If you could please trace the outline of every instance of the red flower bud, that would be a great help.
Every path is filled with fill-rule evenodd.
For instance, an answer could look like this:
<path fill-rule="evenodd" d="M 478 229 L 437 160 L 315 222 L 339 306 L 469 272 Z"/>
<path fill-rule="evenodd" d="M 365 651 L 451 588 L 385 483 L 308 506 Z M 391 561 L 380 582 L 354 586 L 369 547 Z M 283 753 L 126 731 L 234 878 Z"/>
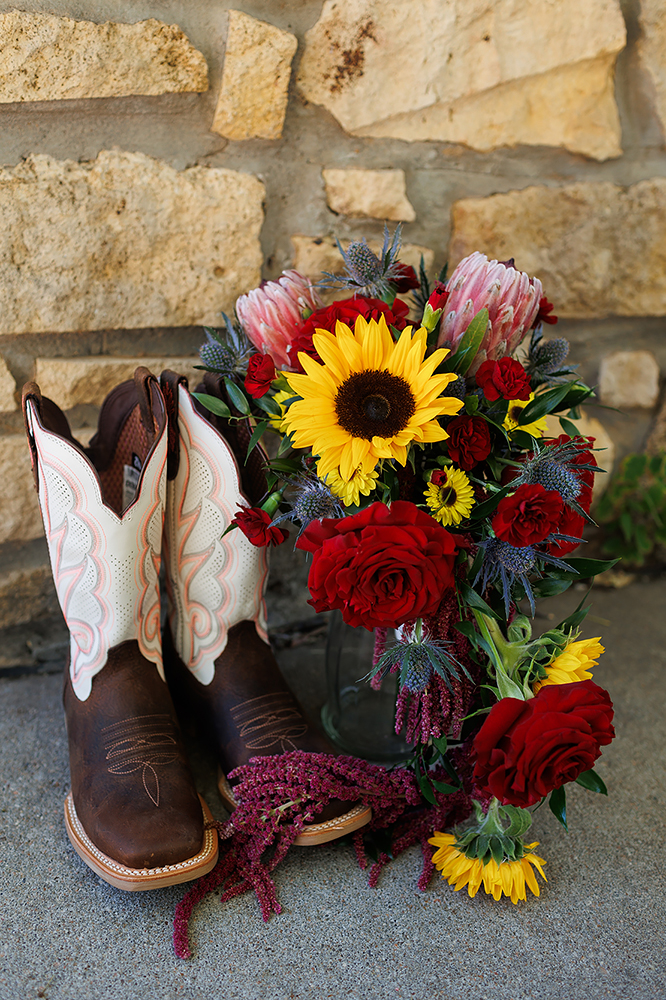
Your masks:
<path fill-rule="evenodd" d="M 248 364 L 248 369 L 244 384 L 247 391 L 254 399 L 259 398 L 265 395 L 268 391 L 272 382 L 276 376 L 276 370 L 272 358 L 268 355 L 256 353 L 250 357 Z"/>

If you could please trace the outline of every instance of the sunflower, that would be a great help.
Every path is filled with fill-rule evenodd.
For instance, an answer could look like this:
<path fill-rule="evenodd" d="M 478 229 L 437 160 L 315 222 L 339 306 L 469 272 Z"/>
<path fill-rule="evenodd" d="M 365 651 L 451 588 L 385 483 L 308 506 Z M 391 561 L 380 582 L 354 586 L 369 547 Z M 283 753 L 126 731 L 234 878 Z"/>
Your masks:
<path fill-rule="evenodd" d="M 474 492 L 468 477 L 462 470 L 452 467 L 448 467 L 440 471 L 435 472 L 426 490 L 426 504 L 431 508 L 432 516 L 444 526 L 459 524 L 462 520 L 467 518 L 475 502 Z"/>
<path fill-rule="evenodd" d="M 542 868 L 545 860 L 530 852 L 538 845 L 538 841 L 525 846 L 526 852 L 520 860 L 512 861 L 504 860 L 499 865 L 492 858 L 486 865 L 479 858 L 469 858 L 455 847 L 456 837 L 451 834 L 437 832 L 427 841 L 438 848 L 433 857 L 433 862 L 442 875 L 457 891 L 467 886 L 469 896 L 473 898 L 483 882 L 485 892 L 498 901 L 504 893 L 515 905 L 520 900 L 526 901 L 526 885 L 537 898 L 540 894 L 540 889 L 531 866 L 536 867 L 543 878 L 547 881 Z"/>
<path fill-rule="evenodd" d="M 516 430 L 524 431 L 536 439 L 542 437 L 547 428 L 546 420 L 545 416 L 531 423 L 523 425 L 519 424 L 521 412 L 535 397 L 534 393 L 530 393 L 529 399 L 525 400 L 516 399 L 509 401 L 507 414 L 503 423 L 503 427 L 508 431 L 509 435 Z"/>
<path fill-rule="evenodd" d="M 360 495 L 369 495 L 376 486 L 379 470 L 375 469 L 365 473 L 360 466 L 352 472 L 350 479 L 343 479 L 338 469 L 328 473 L 325 477 L 326 484 L 334 495 L 342 499 L 344 506 L 358 505 L 360 501 Z"/>
<path fill-rule="evenodd" d="M 408 445 L 413 441 L 424 443 L 444 440 L 449 436 L 438 423 L 438 416 L 456 414 L 463 404 L 461 400 L 440 396 L 446 386 L 457 378 L 451 373 L 432 375 L 448 352 L 439 348 L 424 360 L 427 345 L 425 329 L 421 328 L 412 335 L 412 328 L 407 326 L 395 343 L 382 315 L 378 322 L 358 316 L 353 332 L 345 323 L 337 322 L 335 335 L 320 329 L 313 336 L 313 343 L 322 361 L 321 365 L 301 351 L 298 356 L 306 374 L 284 373 L 289 385 L 302 398 L 291 405 L 282 425 L 292 434 L 295 448 L 310 448 L 319 458 L 318 468 L 320 477 L 335 471 L 346 482 L 360 469 L 367 475 L 381 459 L 394 459 L 406 465 Z"/>
<path fill-rule="evenodd" d="M 600 644 L 600 637 L 570 642 L 564 649 L 546 668 L 546 678 L 538 681 L 533 688 L 535 695 L 542 686 L 579 682 L 593 677 L 590 668 L 597 666 L 599 658 L 606 649 Z"/>

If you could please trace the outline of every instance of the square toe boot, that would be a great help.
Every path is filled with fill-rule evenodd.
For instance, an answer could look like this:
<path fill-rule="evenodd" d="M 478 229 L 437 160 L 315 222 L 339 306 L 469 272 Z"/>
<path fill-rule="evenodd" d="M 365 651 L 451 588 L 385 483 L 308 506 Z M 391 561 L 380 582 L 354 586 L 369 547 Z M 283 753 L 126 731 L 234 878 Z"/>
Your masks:
<path fill-rule="evenodd" d="M 217 858 L 217 834 L 206 826 L 209 814 L 194 785 L 162 667 L 159 583 L 167 453 L 167 423 L 164 402 L 157 380 L 145 369 L 137 369 L 134 379 L 115 388 L 102 405 L 97 433 L 86 450 L 74 440 L 64 414 L 31 383 L 24 388 L 23 405 L 37 488 L 57 593 L 70 633 L 69 661 L 65 670 L 64 702 L 70 757 L 71 791 L 65 802 L 66 830 L 77 853 L 102 879 L 124 890 L 150 889 L 195 879 L 212 868 Z"/>
<path fill-rule="evenodd" d="M 165 555 L 169 604 L 169 626 L 165 642 L 165 671 L 179 710 L 182 704 L 202 729 L 216 753 L 220 768 L 218 785 L 224 801 L 232 810 L 236 803 L 227 774 L 254 758 L 299 750 L 312 753 L 338 753 L 328 740 L 312 726 L 283 678 L 267 640 L 264 596 L 268 570 L 268 549 L 253 546 L 239 529 L 224 534 L 241 505 L 257 503 L 267 491 L 261 454 L 257 448 L 244 463 L 251 430 L 245 421 L 225 427 L 206 411 L 200 412 L 184 377 L 164 371 L 161 382 L 174 435 L 170 438 L 165 525 Z M 311 845 L 332 840 L 365 825 L 372 818 L 369 807 L 334 801 L 298 837 L 296 844 Z M 206 377 L 205 393 L 222 396 L 216 377 Z"/>

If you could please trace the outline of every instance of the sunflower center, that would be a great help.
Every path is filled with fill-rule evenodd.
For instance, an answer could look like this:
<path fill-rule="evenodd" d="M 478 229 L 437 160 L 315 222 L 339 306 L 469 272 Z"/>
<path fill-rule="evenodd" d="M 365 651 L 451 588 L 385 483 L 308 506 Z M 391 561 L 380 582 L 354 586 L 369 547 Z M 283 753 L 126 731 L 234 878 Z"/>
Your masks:
<path fill-rule="evenodd" d="M 442 507 L 455 505 L 457 498 L 457 494 L 454 488 L 445 486 L 440 489 L 439 496 L 439 502 Z"/>
<path fill-rule="evenodd" d="M 387 371 L 366 370 L 354 373 L 339 386 L 335 401 L 336 413 L 339 425 L 352 436 L 369 440 L 376 436 L 389 438 L 405 428 L 416 409 L 414 395 L 406 380 Z"/>

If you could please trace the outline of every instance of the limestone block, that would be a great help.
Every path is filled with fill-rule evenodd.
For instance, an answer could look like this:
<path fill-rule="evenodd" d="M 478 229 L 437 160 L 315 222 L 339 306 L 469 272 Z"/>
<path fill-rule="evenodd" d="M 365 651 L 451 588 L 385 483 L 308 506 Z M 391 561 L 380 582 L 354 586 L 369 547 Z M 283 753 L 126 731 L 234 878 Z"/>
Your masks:
<path fill-rule="evenodd" d="M 194 365 L 201 363 L 198 357 L 134 358 L 99 356 L 70 358 L 39 358 L 36 363 L 35 380 L 40 387 L 42 395 L 53 400 L 62 410 L 67 410 L 78 404 L 101 404 L 108 393 L 118 384 L 133 377 L 135 369 L 142 364 L 157 376 L 166 368 L 187 376 L 192 388 L 199 382 L 203 373 L 194 369 Z"/>
<path fill-rule="evenodd" d="M 560 146 L 599 160 L 621 155 L 620 126 L 613 85 L 614 63 L 627 38 L 619 0 L 496 0 L 441 0 L 437 4 L 429 0 L 325 0 L 319 20 L 306 34 L 306 46 L 299 69 L 298 84 L 305 98 L 328 109 L 348 132 L 355 135 L 463 143 L 481 151 L 520 144 Z"/>
<path fill-rule="evenodd" d="M 287 104 L 291 65 L 298 43 L 295 36 L 272 25 L 235 10 L 230 10 L 227 42 L 221 87 L 212 127 L 213 131 L 226 138 L 240 140 L 253 138 L 276 139 L 281 136 Z"/>
<path fill-rule="evenodd" d="M 291 267 L 315 281 L 321 280 L 323 270 L 340 275 L 343 271 L 343 261 L 333 236 L 312 237 L 294 233 L 291 238 L 294 249 L 294 255 Z M 426 271 L 431 272 L 434 261 L 434 253 L 431 249 L 414 244 L 405 243 L 402 247 L 400 255 L 401 262 L 413 266 L 418 273 L 421 257 L 423 255 Z M 368 245 L 377 254 L 381 251 L 382 242 L 378 240 L 368 240 Z"/>
<path fill-rule="evenodd" d="M 608 315 L 665 315 L 666 307 L 666 178 L 657 177 L 623 188 L 608 182 L 571 184 L 560 187 L 535 186 L 479 199 L 463 199 L 454 204 L 452 212 L 452 233 L 449 251 L 450 268 L 476 249 L 501 261 L 515 256 L 517 267 L 542 279 L 545 294 L 555 305 L 556 314 L 567 317 L 596 317 Z"/>
<path fill-rule="evenodd" d="M 592 417 L 582 409 L 580 419 L 576 420 L 567 419 L 575 424 L 580 435 L 584 437 L 594 437 L 595 441 L 593 446 L 595 461 L 604 472 L 595 474 L 593 492 L 593 502 L 597 501 L 608 486 L 614 466 L 616 448 L 613 440 L 608 431 L 596 417 Z M 556 415 L 549 415 L 546 419 L 546 436 L 557 437 L 564 432 Z"/>
<path fill-rule="evenodd" d="M 399 169 L 372 170 L 352 169 L 324 169 L 322 172 L 325 185 L 327 202 L 330 209 L 336 213 L 351 216 L 362 216 L 391 221 L 414 221 L 417 215 L 407 197 L 404 171 Z"/>
<path fill-rule="evenodd" d="M 117 97 L 191 91 L 202 92 L 208 90 L 208 73 L 206 59 L 190 42 L 178 26 L 151 19 L 130 24 L 109 22 L 101 24 L 47 14 L 14 10 L 0 14 L 0 103 L 85 98 Z"/>
<path fill-rule="evenodd" d="M 27 565 L 0 570 L 0 628 L 24 624 L 40 617 L 57 613 L 59 607 L 48 558 L 39 565 Z"/>
<path fill-rule="evenodd" d="M 3 358 L 0 356 L 0 412 L 10 412 L 16 410 L 18 405 L 15 398 L 16 385 L 14 379 L 11 375 Z"/>
<path fill-rule="evenodd" d="M 659 366 L 655 356 L 649 351 L 640 350 L 636 351 L 616 351 L 605 356 L 601 362 L 599 376 L 599 396 L 603 404 L 623 409 L 630 408 L 639 408 L 650 409 L 656 404 L 659 393 Z"/>
<path fill-rule="evenodd" d="M 34 485 L 28 442 L 25 433 L 0 435 L 0 544 L 10 541 L 26 541 L 43 536 L 43 529 L 39 505 Z M 74 438 L 86 446 L 95 431 L 91 428 L 78 429 L 73 430 Z"/>
<path fill-rule="evenodd" d="M 666 135 L 666 7 L 663 0 L 640 0 L 639 22 L 642 30 L 637 45 L 640 61 L 654 88 L 655 106 Z"/>
<path fill-rule="evenodd" d="M 15 167 L 0 170 L 0 333 L 54 332 L 219 323 L 220 310 L 231 311 L 238 295 L 259 284 L 262 260 L 259 233 L 262 224 L 264 187 L 254 176 L 222 168 L 194 167 L 179 171 L 142 153 L 103 150 L 93 162 L 58 161 L 46 155 L 33 155 Z"/>

